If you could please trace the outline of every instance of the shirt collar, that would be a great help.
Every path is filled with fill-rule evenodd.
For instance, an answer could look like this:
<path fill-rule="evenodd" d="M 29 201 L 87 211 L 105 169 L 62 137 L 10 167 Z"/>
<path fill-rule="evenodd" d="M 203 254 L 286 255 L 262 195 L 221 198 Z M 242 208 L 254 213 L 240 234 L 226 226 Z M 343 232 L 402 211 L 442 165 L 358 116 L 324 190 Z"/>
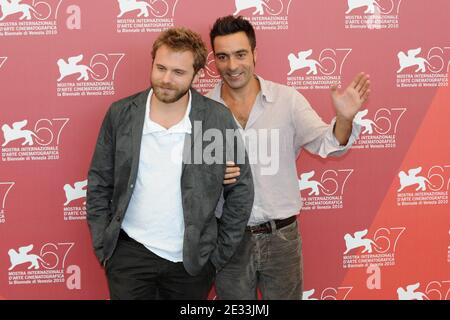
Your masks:
<path fill-rule="evenodd" d="M 267 81 L 265 80 L 261 77 L 257 75 L 257 79 L 259 80 L 260 84 L 262 97 L 268 102 L 274 102 L 274 95 L 272 91 L 269 87 Z"/>
<path fill-rule="evenodd" d="M 144 123 L 143 132 L 144 135 L 158 132 L 175 133 L 186 133 L 190 134 L 192 131 L 192 127 L 191 122 L 189 116 L 191 108 L 192 100 L 192 95 L 189 89 L 188 93 L 189 97 L 188 104 L 185 115 L 182 120 L 168 129 L 165 128 L 159 124 L 151 120 L 149 115 L 151 106 L 150 103 L 153 89 L 151 89 L 148 95 L 146 103 L 145 119 Z"/>

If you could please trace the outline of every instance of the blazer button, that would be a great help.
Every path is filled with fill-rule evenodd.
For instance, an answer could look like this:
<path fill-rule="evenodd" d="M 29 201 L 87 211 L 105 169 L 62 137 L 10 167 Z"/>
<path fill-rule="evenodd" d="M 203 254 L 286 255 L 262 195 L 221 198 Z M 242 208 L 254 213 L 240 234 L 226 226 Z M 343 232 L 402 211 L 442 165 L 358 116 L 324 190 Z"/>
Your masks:
<path fill-rule="evenodd" d="M 130 189 L 133 189 L 134 185 L 135 184 L 131 184 L 130 187 Z"/>
<path fill-rule="evenodd" d="M 116 219 L 119 223 L 121 220 L 121 216 L 116 216 Z"/>

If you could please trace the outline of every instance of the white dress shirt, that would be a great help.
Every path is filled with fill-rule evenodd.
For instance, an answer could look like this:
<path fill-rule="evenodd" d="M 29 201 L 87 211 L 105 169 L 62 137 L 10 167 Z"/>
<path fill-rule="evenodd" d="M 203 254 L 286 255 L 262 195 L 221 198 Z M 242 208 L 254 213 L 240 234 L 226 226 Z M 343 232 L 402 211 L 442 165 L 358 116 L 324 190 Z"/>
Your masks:
<path fill-rule="evenodd" d="M 334 135 L 333 130 L 335 119 L 329 124 L 324 123 L 310 105 L 303 95 L 293 88 L 259 78 L 261 89 L 251 110 L 245 129 L 236 121 L 237 125 L 241 130 L 243 139 L 257 135 L 257 139 L 247 139 L 245 143 L 250 161 L 255 191 L 254 203 L 248 225 L 253 226 L 275 219 L 284 219 L 298 213 L 302 205 L 300 196 L 296 165 L 296 159 L 303 148 L 324 158 L 328 156 L 336 156 L 345 153 L 359 136 L 360 126 L 353 122 L 352 133 L 346 146 L 340 146 Z M 277 170 L 271 170 L 265 159 L 254 153 L 260 150 L 262 146 L 268 146 L 268 151 L 276 142 L 279 147 L 279 152 L 273 152 L 270 157 Z M 221 96 L 222 81 L 208 93 L 208 97 L 226 105 Z M 223 203 L 222 196 L 215 214 L 220 217 Z M 275 130 L 279 134 L 272 136 L 272 130 Z"/>

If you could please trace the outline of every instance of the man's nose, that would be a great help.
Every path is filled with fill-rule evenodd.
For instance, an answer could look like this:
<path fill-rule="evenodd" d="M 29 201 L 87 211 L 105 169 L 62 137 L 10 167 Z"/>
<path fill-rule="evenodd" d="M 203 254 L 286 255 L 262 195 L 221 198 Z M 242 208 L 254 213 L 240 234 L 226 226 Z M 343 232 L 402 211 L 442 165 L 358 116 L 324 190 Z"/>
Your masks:
<path fill-rule="evenodd" d="M 234 57 L 230 57 L 229 61 L 228 62 L 228 69 L 231 70 L 236 70 L 238 68 L 238 64 Z"/>
<path fill-rule="evenodd" d="M 172 75 L 170 71 L 166 71 L 163 76 L 162 78 L 162 82 L 165 83 L 171 83 L 172 81 Z"/>

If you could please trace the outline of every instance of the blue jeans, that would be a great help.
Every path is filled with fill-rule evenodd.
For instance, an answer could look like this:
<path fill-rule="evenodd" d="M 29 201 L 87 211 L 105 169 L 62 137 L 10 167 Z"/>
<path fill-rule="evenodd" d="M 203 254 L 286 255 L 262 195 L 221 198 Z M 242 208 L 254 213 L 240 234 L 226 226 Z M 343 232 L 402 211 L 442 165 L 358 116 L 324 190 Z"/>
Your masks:
<path fill-rule="evenodd" d="M 218 299 L 227 300 L 257 300 L 257 289 L 261 290 L 262 298 L 266 300 L 301 300 L 303 289 L 303 273 L 301 247 L 301 239 L 298 228 L 297 221 L 276 231 L 273 223 L 271 233 L 253 233 L 246 231 L 242 242 L 232 258 L 216 276 L 216 290 Z"/>

